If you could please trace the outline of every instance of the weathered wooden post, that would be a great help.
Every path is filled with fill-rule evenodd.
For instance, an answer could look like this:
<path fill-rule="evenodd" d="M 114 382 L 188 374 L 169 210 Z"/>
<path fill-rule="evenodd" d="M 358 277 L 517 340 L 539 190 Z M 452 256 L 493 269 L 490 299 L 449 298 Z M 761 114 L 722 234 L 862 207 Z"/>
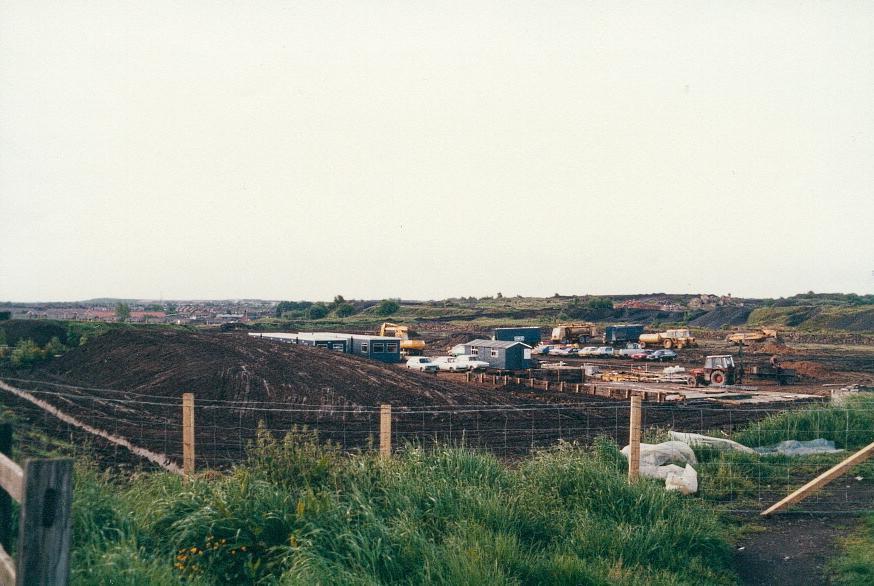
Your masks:
<path fill-rule="evenodd" d="M 68 584 L 72 517 L 71 513 L 73 460 L 68 458 L 60 459 L 37 459 L 25 461 L 23 469 L 10 458 L 12 430 L 10 424 L 0 425 L 0 443 L 4 449 L 0 456 L 0 494 L 7 498 L 6 503 L 11 509 L 11 498 L 20 503 L 19 528 L 16 561 L 7 552 L 11 535 L 11 516 L 8 508 L 0 522 L 5 540 L 0 547 L 0 584 L 22 586 L 36 585 L 59 586 Z"/>
<path fill-rule="evenodd" d="M 0 490 L 0 544 L 7 552 L 11 551 L 12 519 L 12 497 L 4 490 Z M 0 453 L 12 461 L 12 424 L 3 422 L 0 426 Z"/>
<path fill-rule="evenodd" d="M 628 482 L 631 483 L 635 482 L 639 476 L 640 454 L 641 416 L 641 398 L 638 393 L 631 396 L 631 409 L 630 418 L 629 441 Z"/>
<path fill-rule="evenodd" d="M 191 478 L 195 471 L 195 444 L 194 399 L 194 393 L 183 393 L 183 472 L 186 479 Z"/>
<path fill-rule="evenodd" d="M 380 411 L 380 455 L 383 457 L 390 457 L 392 449 L 391 440 L 392 408 L 390 404 L 382 404 Z"/>
<path fill-rule="evenodd" d="M 20 514 L 20 533 L 17 557 L 16 585 L 67 585 L 69 569 L 69 554 L 72 518 L 71 514 L 73 459 L 26 460 L 23 472 L 24 482 Z"/>

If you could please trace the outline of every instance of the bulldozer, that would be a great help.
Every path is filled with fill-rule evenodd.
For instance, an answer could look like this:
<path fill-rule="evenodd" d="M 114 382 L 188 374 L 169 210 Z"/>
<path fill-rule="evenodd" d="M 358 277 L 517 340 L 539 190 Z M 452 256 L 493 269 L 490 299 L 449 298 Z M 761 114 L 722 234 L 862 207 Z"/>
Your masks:
<path fill-rule="evenodd" d="M 712 355 L 705 358 L 704 368 L 691 369 L 690 373 L 689 384 L 696 387 L 712 385 L 716 386 L 733 385 L 740 380 L 741 374 L 738 367 L 735 366 L 733 355 Z"/>
<path fill-rule="evenodd" d="M 424 340 L 411 338 L 415 333 L 410 330 L 409 326 L 401 325 L 389 322 L 385 322 L 380 326 L 379 333 L 380 336 L 387 336 L 400 338 L 400 352 L 402 356 L 418 356 L 422 355 L 426 346 Z"/>
<path fill-rule="evenodd" d="M 758 343 L 770 339 L 779 340 L 779 332 L 775 329 L 760 328 L 759 330 L 750 332 L 736 332 L 729 335 L 726 339 L 727 342 L 737 345 L 743 345 L 751 343 Z"/>
<path fill-rule="evenodd" d="M 596 337 L 597 333 L 595 324 L 588 322 L 572 323 L 559 324 L 552 329 L 551 337 L 551 341 L 556 344 L 579 343 L 583 344 L 588 343 L 590 339 Z"/>

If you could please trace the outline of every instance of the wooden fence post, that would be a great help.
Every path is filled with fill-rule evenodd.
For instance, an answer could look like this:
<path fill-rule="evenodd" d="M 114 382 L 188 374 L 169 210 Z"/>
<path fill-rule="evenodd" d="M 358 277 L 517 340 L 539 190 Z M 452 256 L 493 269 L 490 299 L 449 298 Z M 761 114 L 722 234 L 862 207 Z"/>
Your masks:
<path fill-rule="evenodd" d="M 40 459 L 26 461 L 23 470 L 24 482 L 20 513 L 20 536 L 17 552 L 16 585 L 64 585 L 68 583 L 69 565 L 69 554 L 72 519 L 71 515 L 73 459 Z"/>
<path fill-rule="evenodd" d="M 195 443 L 194 400 L 194 393 L 183 393 L 183 472 L 185 477 L 189 478 L 194 474 L 195 468 Z"/>
<path fill-rule="evenodd" d="M 382 404 L 380 411 L 380 455 L 383 457 L 390 457 L 392 449 L 391 440 L 392 409 L 390 404 Z"/>
<path fill-rule="evenodd" d="M 630 418 L 629 441 L 628 482 L 632 483 L 637 480 L 639 475 L 640 455 L 641 415 L 641 398 L 638 393 L 631 396 L 631 409 Z"/>
<path fill-rule="evenodd" d="M 7 552 L 11 552 L 12 506 L 12 497 L 4 490 L 0 490 L 0 544 Z M 0 452 L 12 461 L 12 427 L 11 423 L 2 423 L 0 426 Z"/>

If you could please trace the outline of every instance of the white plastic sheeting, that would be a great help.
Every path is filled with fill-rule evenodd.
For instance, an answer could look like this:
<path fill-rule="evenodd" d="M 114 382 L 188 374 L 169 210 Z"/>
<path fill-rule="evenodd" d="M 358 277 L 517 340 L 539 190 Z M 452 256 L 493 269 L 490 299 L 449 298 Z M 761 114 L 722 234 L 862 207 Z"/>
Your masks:
<path fill-rule="evenodd" d="M 781 442 L 775 446 L 765 447 L 758 447 L 753 450 L 762 455 L 772 455 L 803 456 L 817 454 L 826 454 L 840 452 L 845 450 L 835 448 L 835 442 L 820 438 L 808 441 L 789 440 Z"/>
<path fill-rule="evenodd" d="M 698 464 L 693 450 L 686 444 L 679 441 L 670 441 L 657 444 L 640 444 L 640 476 L 646 478 L 663 479 L 667 490 L 677 490 L 686 495 L 696 493 L 698 488 L 697 473 L 691 464 Z M 626 446 L 621 450 L 627 459 L 630 453 L 630 446 Z"/>
<path fill-rule="evenodd" d="M 726 449 L 735 450 L 747 453 L 756 453 L 753 449 L 731 440 L 692 433 L 684 433 L 671 431 L 670 436 L 672 440 L 679 441 L 694 447 L 701 447 L 717 449 Z"/>

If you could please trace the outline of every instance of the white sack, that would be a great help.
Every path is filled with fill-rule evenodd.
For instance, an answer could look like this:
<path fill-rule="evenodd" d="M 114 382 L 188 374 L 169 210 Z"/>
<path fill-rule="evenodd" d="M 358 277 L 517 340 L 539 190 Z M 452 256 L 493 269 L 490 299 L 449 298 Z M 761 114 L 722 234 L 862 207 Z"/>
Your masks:
<path fill-rule="evenodd" d="M 641 468 L 645 466 L 660 466 L 667 463 L 692 464 L 698 464 L 693 450 L 686 444 L 679 441 L 669 441 L 658 444 L 640 444 L 640 464 Z M 630 446 L 625 446 L 621 451 L 628 459 L 630 451 Z"/>
<path fill-rule="evenodd" d="M 691 465 L 687 464 L 681 474 L 672 473 L 666 478 L 665 482 L 666 490 L 676 490 L 685 495 L 693 494 L 697 492 L 698 486 L 697 472 Z"/>
<path fill-rule="evenodd" d="M 698 488 L 697 473 L 691 464 L 697 464 L 694 452 L 687 444 L 677 441 L 671 441 L 658 444 L 640 444 L 640 464 L 639 473 L 641 477 L 665 480 L 666 490 L 677 490 L 686 495 L 696 493 Z M 627 459 L 630 453 L 630 446 L 625 446 L 621 451 Z M 685 465 L 684 467 L 669 462 L 678 462 Z"/>

